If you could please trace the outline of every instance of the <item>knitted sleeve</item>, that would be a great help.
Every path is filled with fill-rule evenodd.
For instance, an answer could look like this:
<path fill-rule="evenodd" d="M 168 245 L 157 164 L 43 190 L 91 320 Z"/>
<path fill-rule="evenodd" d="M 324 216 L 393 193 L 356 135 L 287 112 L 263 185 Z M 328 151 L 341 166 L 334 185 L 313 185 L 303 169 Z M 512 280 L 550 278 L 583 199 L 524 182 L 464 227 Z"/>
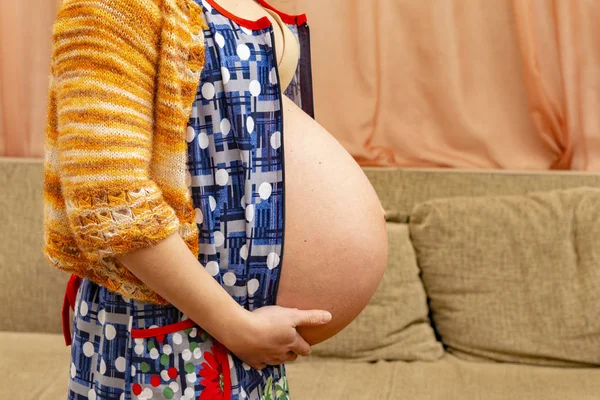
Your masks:
<path fill-rule="evenodd" d="M 63 0 L 54 23 L 51 70 L 52 94 L 56 112 L 58 170 L 69 223 L 79 248 L 94 260 L 129 252 L 155 244 L 176 231 L 181 226 L 173 208 L 166 202 L 160 189 L 150 177 L 153 144 L 155 80 L 157 73 L 161 25 L 161 0 Z"/>

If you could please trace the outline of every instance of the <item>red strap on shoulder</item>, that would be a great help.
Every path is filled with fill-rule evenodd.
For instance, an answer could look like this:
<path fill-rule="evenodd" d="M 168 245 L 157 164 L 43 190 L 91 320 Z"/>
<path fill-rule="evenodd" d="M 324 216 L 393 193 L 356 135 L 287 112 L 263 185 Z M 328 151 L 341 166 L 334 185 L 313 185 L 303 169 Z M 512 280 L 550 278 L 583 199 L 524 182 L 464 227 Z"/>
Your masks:
<path fill-rule="evenodd" d="M 74 274 L 72 274 L 67 284 L 64 297 L 62 311 L 62 328 L 66 346 L 72 345 L 72 341 L 70 325 L 69 306 L 74 312 L 74 308 L 77 294 L 81 281 L 81 278 Z"/>

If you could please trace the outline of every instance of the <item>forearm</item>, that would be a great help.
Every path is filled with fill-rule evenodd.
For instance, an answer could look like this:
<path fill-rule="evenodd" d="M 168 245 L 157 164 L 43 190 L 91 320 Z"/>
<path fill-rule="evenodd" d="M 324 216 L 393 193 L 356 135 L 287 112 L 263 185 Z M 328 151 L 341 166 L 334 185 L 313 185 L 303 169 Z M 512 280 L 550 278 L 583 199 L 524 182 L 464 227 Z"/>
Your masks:
<path fill-rule="evenodd" d="M 249 318 L 250 312 L 237 303 L 206 270 L 190 251 L 183 239 L 176 232 L 155 245 L 122 255 L 117 257 L 134 275 L 185 314 L 220 342 L 226 345 L 230 340 L 232 334 L 242 328 Z"/>

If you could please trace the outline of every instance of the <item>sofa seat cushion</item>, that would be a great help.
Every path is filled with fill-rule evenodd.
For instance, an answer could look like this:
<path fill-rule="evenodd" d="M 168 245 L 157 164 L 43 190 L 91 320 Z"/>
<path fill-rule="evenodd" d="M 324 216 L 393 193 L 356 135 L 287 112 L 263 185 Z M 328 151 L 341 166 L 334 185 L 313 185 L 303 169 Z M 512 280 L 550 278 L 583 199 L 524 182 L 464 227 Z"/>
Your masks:
<path fill-rule="evenodd" d="M 441 359 L 435 362 L 417 361 L 413 362 L 387 361 L 351 363 L 341 360 L 329 359 L 299 358 L 295 362 L 286 364 L 291 400 L 311 400 L 315 399 L 338 400 L 344 399 L 361 400 L 490 400 L 524 399 L 531 400 L 563 400 L 567 399 L 588 400 L 597 400 L 600 392 L 600 368 L 567 368 L 534 366 L 517 364 L 465 361 L 449 353 L 445 353 Z"/>
<path fill-rule="evenodd" d="M 61 400 L 66 399 L 70 367 L 70 353 L 71 347 L 66 347 L 62 334 L 11 332 L 0 332 L 0 375 L 2 384 L 0 386 L 0 399 L 45 400 Z"/>
<path fill-rule="evenodd" d="M 417 205 L 410 218 L 411 237 L 415 248 L 435 327 L 447 349 L 458 356 L 472 360 L 490 360 L 550 366 L 588 367 L 600 365 L 600 188 L 581 187 L 561 190 L 531 193 L 527 195 L 464 197 L 433 200 Z"/>
<path fill-rule="evenodd" d="M 461 360 L 447 353 L 436 362 L 403 362 L 399 361 L 355 362 L 332 358 L 302 357 L 286 365 L 290 390 L 290 398 L 294 400 L 311 400 L 315 399 L 336 400 L 348 399 L 357 400 L 404 400 L 504 400 L 508 399 L 551 400 L 575 399 L 580 400 L 597 400 L 600 392 L 600 369 L 570 369 L 495 363 L 479 363 Z M 0 399 L 39 400 L 65 400 L 69 377 L 70 347 L 65 347 L 62 335 L 56 334 L 16 333 L 0 332 L 1 375 Z"/>

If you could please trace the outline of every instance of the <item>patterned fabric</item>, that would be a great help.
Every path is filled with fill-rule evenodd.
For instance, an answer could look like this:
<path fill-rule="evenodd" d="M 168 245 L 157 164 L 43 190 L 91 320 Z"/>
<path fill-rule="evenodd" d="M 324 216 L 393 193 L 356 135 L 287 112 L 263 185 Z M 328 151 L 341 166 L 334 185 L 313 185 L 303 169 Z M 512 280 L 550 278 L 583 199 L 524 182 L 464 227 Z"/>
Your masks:
<path fill-rule="evenodd" d="M 203 11 L 207 26 L 204 32 L 206 58 L 187 126 L 188 160 L 188 179 L 199 228 L 199 261 L 232 297 L 248 310 L 275 304 L 283 255 L 285 211 L 282 93 L 279 85 L 272 26 L 248 29 L 219 12 L 210 1 L 197 0 Z M 71 373 L 68 399 L 222 399 L 281 400 L 290 398 L 284 364 L 257 370 L 251 368 L 173 306 L 155 304 L 125 297 L 87 279 L 81 282 L 75 302 Z M 300 69 L 295 78 L 296 85 L 289 94 L 300 105 L 311 95 L 297 90 L 304 76 Z"/>
<path fill-rule="evenodd" d="M 284 218 L 284 173 L 283 162 L 281 97 L 272 42 L 272 31 L 268 28 L 254 31 L 239 26 L 206 3 L 205 14 L 209 28 L 205 33 L 207 55 L 199 89 L 199 95 L 193 106 L 188 128 L 188 165 L 194 202 L 197 206 L 197 221 L 200 225 L 200 261 L 225 289 L 240 303 L 250 310 L 274 302 L 280 270 L 279 266 L 283 248 Z"/>
<path fill-rule="evenodd" d="M 154 399 L 209 400 L 230 399 L 234 400 L 251 399 L 289 399 L 289 390 L 284 365 L 270 366 L 262 370 L 254 370 L 240 360 L 206 332 L 174 307 L 158 305 L 124 297 L 92 282 L 85 277 L 78 289 L 73 318 L 73 337 L 68 394 L 68 400 L 92 399 L 103 400 Z"/>

